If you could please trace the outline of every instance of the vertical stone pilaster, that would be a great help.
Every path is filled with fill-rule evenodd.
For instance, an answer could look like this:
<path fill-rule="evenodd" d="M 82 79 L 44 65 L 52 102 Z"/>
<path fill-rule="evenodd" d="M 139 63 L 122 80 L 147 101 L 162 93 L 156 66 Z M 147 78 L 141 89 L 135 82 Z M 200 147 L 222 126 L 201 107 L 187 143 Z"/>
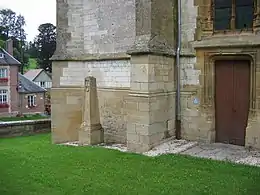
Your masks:
<path fill-rule="evenodd" d="M 160 0 L 136 0 L 136 38 L 134 46 L 128 51 L 131 56 L 131 85 L 128 99 L 126 100 L 127 108 L 127 146 L 130 151 L 139 152 L 147 151 L 167 138 L 174 134 L 175 103 L 174 84 L 174 64 L 175 36 L 174 23 L 176 16 L 174 12 L 175 7 L 172 0 L 165 0 L 162 4 Z"/>
<path fill-rule="evenodd" d="M 82 144 L 86 144 L 90 145 L 102 143 L 104 140 L 104 132 L 102 127 L 100 123 L 100 118 L 98 100 L 97 91 L 96 80 L 95 78 L 90 76 L 86 78 L 85 83 L 85 89 L 84 93 L 85 93 L 84 103 L 82 124 L 79 131 L 79 143 Z"/>
<path fill-rule="evenodd" d="M 175 34 L 176 32 L 175 23 L 177 15 L 175 9 L 177 9 L 175 3 L 171 0 L 166 0 L 162 3 L 161 1 L 157 0 L 136 0 L 136 37 L 135 42 L 133 46 L 129 51 L 130 54 L 146 53 L 152 53 L 173 55 L 175 51 Z"/>
<path fill-rule="evenodd" d="M 255 16 L 254 25 L 254 30 L 256 34 L 259 34 L 260 30 L 260 0 L 255 0 L 254 9 L 255 7 L 255 14 L 254 12 Z"/>

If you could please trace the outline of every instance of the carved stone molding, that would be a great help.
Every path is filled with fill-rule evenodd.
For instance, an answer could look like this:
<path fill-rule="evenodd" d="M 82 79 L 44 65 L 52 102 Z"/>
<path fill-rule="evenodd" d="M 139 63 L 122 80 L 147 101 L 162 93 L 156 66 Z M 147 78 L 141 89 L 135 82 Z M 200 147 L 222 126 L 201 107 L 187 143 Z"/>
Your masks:
<path fill-rule="evenodd" d="M 257 51 L 251 50 L 246 51 L 240 50 L 239 51 L 234 49 L 232 50 L 225 50 L 225 49 L 221 51 L 220 50 L 213 52 L 206 52 L 204 56 L 204 80 L 203 93 L 202 95 L 203 99 L 203 103 L 204 105 L 209 107 L 214 108 L 215 100 L 215 61 L 223 59 L 224 60 L 231 60 L 235 59 L 248 60 L 251 62 L 250 71 L 251 75 L 250 88 L 250 109 L 253 110 L 255 109 L 256 95 L 256 73 Z"/>

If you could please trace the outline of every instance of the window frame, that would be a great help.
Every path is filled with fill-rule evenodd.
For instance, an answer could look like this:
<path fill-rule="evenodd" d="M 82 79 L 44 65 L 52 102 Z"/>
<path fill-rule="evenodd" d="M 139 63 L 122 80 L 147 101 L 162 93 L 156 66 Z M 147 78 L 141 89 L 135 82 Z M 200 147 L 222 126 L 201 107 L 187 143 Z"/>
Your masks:
<path fill-rule="evenodd" d="M 36 100 L 35 95 L 28 95 L 27 98 L 27 105 L 29 108 L 37 106 L 36 105 Z"/>
<path fill-rule="evenodd" d="M 8 78 L 8 69 L 6 68 L 0 68 L 0 77 L 1 79 L 6 78 Z"/>
<path fill-rule="evenodd" d="M 46 82 L 44 81 L 40 81 L 40 87 L 45 88 L 46 84 Z M 42 84 L 43 82 L 43 86 Z"/>
<path fill-rule="evenodd" d="M 230 0 L 232 1 L 231 6 L 232 6 L 231 9 L 230 26 L 230 28 L 229 29 L 221 30 L 216 30 L 215 27 L 215 0 L 211 0 L 211 13 L 212 21 L 213 33 L 216 34 L 223 34 L 223 33 L 227 34 L 231 34 L 245 32 L 252 33 L 254 29 L 254 23 L 255 7 L 255 3 L 253 0 L 253 12 L 252 27 L 248 28 L 244 28 L 240 29 L 236 28 L 236 6 L 236 0 Z"/>
<path fill-rule="evenodd" d="M 0 104 L 8 104 L 8 90 L 4 89 L 1 89 L 0 92 Z M 4 101 L 5 98 L 6 101 Z"/>

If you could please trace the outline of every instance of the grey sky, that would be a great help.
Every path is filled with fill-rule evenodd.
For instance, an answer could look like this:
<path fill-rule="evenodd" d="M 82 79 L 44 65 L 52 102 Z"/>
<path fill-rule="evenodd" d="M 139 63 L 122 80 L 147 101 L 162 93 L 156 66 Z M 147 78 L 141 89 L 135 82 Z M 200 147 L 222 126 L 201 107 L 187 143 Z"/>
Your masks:
<path fill-rule="evenodd" d="M 32 41 L 34 37 L 38 34 L 38 26 L 43 23 L 51 23 L 55 25 L 56 25 L 56 0 L 0 0 L 0 9 L 6 8 L 10 8 L 18 14 L 20 14 L 24 16 L 26 21 L 26 25 L 25 30 L 27 34 L 27 39 L 28 41 Z"/>

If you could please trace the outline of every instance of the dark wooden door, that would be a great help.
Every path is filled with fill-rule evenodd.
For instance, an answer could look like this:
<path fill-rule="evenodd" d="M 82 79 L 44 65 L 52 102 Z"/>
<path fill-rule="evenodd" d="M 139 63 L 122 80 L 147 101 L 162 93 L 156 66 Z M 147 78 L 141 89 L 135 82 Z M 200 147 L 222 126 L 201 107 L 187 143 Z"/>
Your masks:
<path fill-rule="evenodd" d="M 247 124 L 249 108 L 250 96 L 250 65 L 249 61 L 222 61 L 216 61 L 215 68 L 215 98 L 216 120 L 216 142 L 220 142 L 229 144 L 240 145 L 245 145 L 245 133 Z"/>

